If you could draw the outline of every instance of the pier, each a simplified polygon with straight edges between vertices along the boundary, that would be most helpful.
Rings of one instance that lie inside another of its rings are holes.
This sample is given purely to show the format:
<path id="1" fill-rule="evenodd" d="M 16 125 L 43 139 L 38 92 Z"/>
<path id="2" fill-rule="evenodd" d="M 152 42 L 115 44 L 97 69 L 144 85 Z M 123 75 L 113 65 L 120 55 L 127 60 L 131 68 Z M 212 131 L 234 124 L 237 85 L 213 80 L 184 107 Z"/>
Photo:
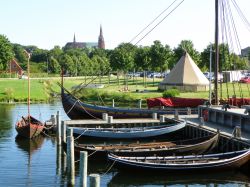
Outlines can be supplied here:
<path id="1" fill-rule="evenodd" d="M 174 114 L 157 116 L 156 114 L 152 114 L 152 118 L 140 119 L 115 119 L 111 116 L 104 114 L 102 119 L 74 120 L 65 120 L 60 122 L 59 113 L 53 118 L 57 119 L 52 123 L 56 123 L 57 127 L 52 129 L 56 130 L 58 144 L 59 148 L 62 144 L 62 141 L 67 141 L 67 172 L 70 179 L 70 183 L 74 185 L 75 175 L 74 145 L 73 130 L 74 127 L 101 128 L 109 127 L 116 128 L 127 127 L 144 126 L 148 127 L 155 126 L 166 123 L 170 119 L 174 118 L 178 121 L 187 121 L 186 127 L 179 132 L 183 137 L 194 138 L 198 138 L 217 133 L 220 132 L 220 138 L 215 151 L 218 152 L 224 152 L 237 151 L 250 148 L 250 122 L 248 121 L 250 118 L 249 114 L 245 112 L 245 109 L 228 109 L 226 110 L 222 107 L 213 107 L 200 106 L 197 114 L 179 115 L 178 110 Z M 87 153 L 81 152 L 81 156 L 79 164 L 80 172 L 80 182 L 82 186 L 86 186 L 87 170 Z M 99 175 L 94 174 L 89 177 L 92 186 L 99 186 L 101 179 Z M 207 116 L 203 115 L 205 110 L 208 110 Z M 249 168 L 249 163 L 246 167 Z"/>

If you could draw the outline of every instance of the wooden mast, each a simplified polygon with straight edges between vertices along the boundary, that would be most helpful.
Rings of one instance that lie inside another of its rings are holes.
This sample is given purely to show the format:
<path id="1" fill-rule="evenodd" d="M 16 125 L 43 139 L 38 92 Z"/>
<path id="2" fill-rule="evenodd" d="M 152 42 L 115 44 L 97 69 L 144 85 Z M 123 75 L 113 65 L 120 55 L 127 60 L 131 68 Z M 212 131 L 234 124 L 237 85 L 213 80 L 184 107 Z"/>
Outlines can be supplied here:
<path id="1" fill-rule="evenodd" d="M 24 51 L 28 59 L 27 65 L 27 69 L 28 83 L 28 97 L 27 101 L 28 107 L 28 119 L 30 123 L 30 67 L 29 63 L 30 57 L 30 53 L 28 53 L 25 49 Z"/>
<path id="2" fill-rule="evenodd" d="M 219 14 L 219 8 L 218 4 L 219 0 L 215 0 L 215 59 L 214 76 L 215 79 L 214 84 L 214 91 L 215 97 L 214 104 L 217 105 L 219 104 L 218 95 L 218 72 L 219 56 L 219 17 L 218 12 Z"/>
<path id="3" fill-rule="evenodd" d="M 30 67 L 29 63 L 30 55 L 28 57 L 28 117 L 30 121 Z"/>

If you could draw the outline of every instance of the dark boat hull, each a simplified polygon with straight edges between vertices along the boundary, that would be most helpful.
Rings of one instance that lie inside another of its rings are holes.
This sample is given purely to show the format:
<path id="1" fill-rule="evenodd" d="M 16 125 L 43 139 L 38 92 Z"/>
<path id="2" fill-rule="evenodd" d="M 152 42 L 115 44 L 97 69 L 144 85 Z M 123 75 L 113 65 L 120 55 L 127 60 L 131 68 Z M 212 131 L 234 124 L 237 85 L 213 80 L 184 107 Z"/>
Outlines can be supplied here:
<path id="1" fill-rule="evenodd" d="M 191 156 L 175 157 L 153 157 L 151 158 L 147 157 L 141 158 L 143 157 L 133 157 L 135 158 L 127 157 L 121 157 L 114 155 L 109 154 L 108 157 L 109 161 L 115 162 L 115 167 L 122 170 L 132 171 L 138 170 L 144 172 L 161 172 L 168 171 L 175 172 L 202 171 L 213 171 L 228 170 L 237 169 L 249 162 L 250 158 L 250 150 L 244 150 L 242 151 L 232 152 L 226 153 L 206 155 Z"/>
<path id="2" fill-rule="evenodd" d="M 29 139 L 33 138 L 39 135 L 43 131 L 44 127 L 44 126 L 41 122 L 34 118 L 30 116 L 30 122 L 27 121 L 28 117 L 24 118 L 17 122 L 16 126 L 16 130 L 18 133 L 18 135 Z"/>
<path id="3" fill-rule="evenodd" d="M 121 156 L 132 156 L 141 157 L 157 155 L 160 156 L 178 155 L 193 154 L 200 154 L 211 151 L 217 144 L 219 139 L 219 134 L 215 134 L 217 135 L 197 139 L 192 141 L 186 141 L 186 145 L 185 146 L 185 141 L 179 142 L 179 145 L 167 148 L 164 148 L 164 144 L 161 145 L 163 146 L 157 146 L 142 150 L 138 149 L 135 149 L 135 147 L 131 147 L 131 149 L 126 148 L 116 149 L 115 148 L 110 150 L 104 149 L 98 150 L 89 146 L 85 146 L 77 144 L 75 144 L 74 148 L 75 154 L 78 158 L 80 155 L 80 151 L 87 151 L 89 156 L 88 159 L 95 160 L 106 160 L 107 158 L 107 154 L 110 153 Z M 66 144 L 64 144 L 64 150 L 66 150 Z M 139 147 L 139 143 L 137 147 Z"/>
<path id="4" fill-rule="evenodd" d="M 162 110 L 152 109 L 121 108 L 115 107 L 109 107 L 94 105 L 85 103 L 79 100 L 69 93 L 65 93 L 65 91 L 63 87 L 62 90 L 61 94 L 63 107 L 65 112 L 71 120 L 72 119 L 91 119 L 96 118 L 101 119 L 103 113 L 107 113 L 109 116 L 113 116 L 113 118 L 121 118 L 119 119 L 128 118 L 152 118 L 152 114 L 155 113 L 159 115 L 170 114 L 174 114 L 175 110 L 175 108 Z M 179 114 L 185 114 L 187 113 L 187 109 L 181 109 L 183 110 L 179 110 Z M 192 109 L 192 113 L 197 113 L 197 109 Z"/>

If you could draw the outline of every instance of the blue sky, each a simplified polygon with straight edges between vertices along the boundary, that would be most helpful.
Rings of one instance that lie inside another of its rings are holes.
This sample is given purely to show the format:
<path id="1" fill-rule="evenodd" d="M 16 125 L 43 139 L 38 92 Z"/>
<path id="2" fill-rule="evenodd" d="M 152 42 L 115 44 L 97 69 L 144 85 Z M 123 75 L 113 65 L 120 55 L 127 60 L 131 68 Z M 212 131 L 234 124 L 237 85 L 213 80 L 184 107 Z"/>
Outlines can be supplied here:
<path id="1" fill-rule="evenodd" d="M 44 49 L 50 49 L 57 45 L 62 47 L 68 42 L 73 40 L 74 32 L 76 35 L 76 40 L 80 42 L 97 42 L 100 24 L 102 24 L 106 48 L 112 49 L 123 42 L 129 42 L 143 28 L 147 25 L 161 12 L 171 4 L 174 0 L 2 0 L 0 3 L 0 15 L 1 19 L 0 26 L 0 34 L 5 34 L 12 43 L 18 43 L 24 45 L 34 45 Z M 167 44 L 174 48 L 184 39 L 192 40 L 196 49 L 201 52 L 210 42 L 214 42 L 214 0 L 184 0 L 184 2 L 153 31 L 137 45 L 151 45 L 154 40 L 160 40 L 164 45 Z M 250 33 L 242 22 L 236 20 L 237 28 L 241 43 L 242 48 L 250 46 Z M 250 21 L 250 0 L 236 0 L 238 4 L 248 20 Z M 143 35 L 137 38 L 140 39 Z"/>

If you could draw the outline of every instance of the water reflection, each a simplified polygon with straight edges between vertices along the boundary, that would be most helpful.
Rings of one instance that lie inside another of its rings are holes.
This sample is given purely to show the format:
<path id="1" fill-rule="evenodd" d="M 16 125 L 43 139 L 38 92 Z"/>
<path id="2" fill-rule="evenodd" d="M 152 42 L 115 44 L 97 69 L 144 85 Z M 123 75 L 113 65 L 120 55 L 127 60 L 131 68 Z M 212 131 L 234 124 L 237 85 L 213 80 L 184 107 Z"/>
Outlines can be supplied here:
<path id="1" fill-rule="evenodd" d="M 3 137 L 7 137 L 11 136 L 12 123 L 11 112 L 10 114 L 11 109 L 13 109 L 15 105 L 4 104 L 0 104 L 0 143 L 3 139 Z"/>
<path id="2" fill-rule="evenodd" d="M 15 141 L 17 145 L 17 147 L 23 151 L 30 157 L 35 151 L 40 149 L 42 146 L 42 145 L 44 142 L 45 137 L 41 136 L 38 136 L 32 139 L 23 138 L 23 137 L 17 135 L 15 139 Z"/>
<path id="3" fill-rule="evenodd" d="M 199 173 L 195 174 L 189 173 L 165 173 L 161 175 L 154 175 L 153 173 L 149 174 L 141 173 L 132 173 L 134 174 L 129 173 L 117 172 L 111 180 L 109 181 L 108 186 L 111 187 L 138 186 L 143 186 L 150 185 L 154 184 L 155 186 L 162 185 L 175 185 L 182 186 L 207 185 L 212 186 L 225 185 L 234 186 L 232 185 L 248 186 L 250 182 L 250 177 L 245 174 L 239 171 L 226 171 L 228 172 L 212 173 Z"/>

